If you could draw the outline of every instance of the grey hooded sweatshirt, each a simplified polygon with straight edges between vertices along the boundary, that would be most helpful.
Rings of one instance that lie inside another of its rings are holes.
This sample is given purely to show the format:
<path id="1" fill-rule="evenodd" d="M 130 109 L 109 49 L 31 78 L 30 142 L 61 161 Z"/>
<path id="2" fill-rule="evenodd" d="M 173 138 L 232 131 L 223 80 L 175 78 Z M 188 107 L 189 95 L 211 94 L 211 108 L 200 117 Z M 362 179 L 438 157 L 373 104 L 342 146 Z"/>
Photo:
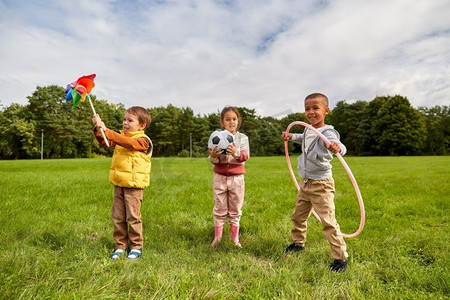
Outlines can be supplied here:
<path id="1" fill-rule="evenodd" d="M 301 134 L 293 134 L 291 141 L 302 144 L 302 154 L 297 158 L 298 166 L 298 174 L 301 178 L 317 180 L 324 179 L 332 177 L 332 167 L 330 162 L 333 157 L 333 153 L 326 148 L 325 142 L 320 139 L 317 135 L 310 145 L 308 149 L 305 149 L 305 143 L 303 143 L 307 131 L 312 129 L 305 128 L 304 132 Z M 331 125 L 327 125 L 318 129 L 329 141 L 338 143 L 341 149 L 340 154 L 345 155 L 346 151 L 346 147 L 339 141 L 340 135 Z"/>

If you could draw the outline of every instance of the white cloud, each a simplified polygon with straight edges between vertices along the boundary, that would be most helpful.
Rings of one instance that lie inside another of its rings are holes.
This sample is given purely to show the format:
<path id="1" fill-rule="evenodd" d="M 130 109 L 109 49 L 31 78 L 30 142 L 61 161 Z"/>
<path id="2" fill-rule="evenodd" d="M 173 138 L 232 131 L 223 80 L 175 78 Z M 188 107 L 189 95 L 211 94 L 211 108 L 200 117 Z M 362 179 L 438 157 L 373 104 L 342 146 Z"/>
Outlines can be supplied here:
<path id="1" fill-rule="evenodd" d="M 43 86 L 53 84 L 63 86 L 82 75 L 97 73 L 96 86 L 92 93 L 113 103 L 121 102 L 127 106 L 140 105 L 147 107 L 164 106 L 170 103 L 178 107 L 189 106 L 197 113 L 215 112 L 225 105 L 237 105 L 256 109 L 259 115 L 273 115 L 284 110 L 301 111 L 303 98 L 309 93 L 319 91 L 329 95 L 332 104 L 344 99 L 371 100 L 378 95 L 399 94 L 408 97 L 414 106 L 449 105 L 450 47 L 450 2 L 443 0 L 414 2 L 405 0 L 358 1 L 354 0 L 314 1 L 269 0 L 265 1 L 141 1 L 134 2 L 114 1 L 77 1 L 76 6 L 72 2 L 47 0 L 34 4 L 30 1 L 0 1 L 0 104 L 7 105 L 13 102 L 25 104 L 37 85 Z"/>

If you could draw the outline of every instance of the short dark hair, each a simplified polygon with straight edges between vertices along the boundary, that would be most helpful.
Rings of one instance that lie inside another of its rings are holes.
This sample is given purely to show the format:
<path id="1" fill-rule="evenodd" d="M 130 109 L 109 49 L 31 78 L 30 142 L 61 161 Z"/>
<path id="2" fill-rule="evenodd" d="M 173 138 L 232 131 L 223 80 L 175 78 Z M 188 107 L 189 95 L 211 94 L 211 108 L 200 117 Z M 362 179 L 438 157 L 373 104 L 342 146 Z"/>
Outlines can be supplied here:
<path id="1" fill-rule="evenodd" d="M 134 106 L 129 108 L 126 110 L 126 113 L 130 113 L 136 116 L 138 120 L 139 124 L 145 124 L 145 126 L 144 130 L 148 128 L 151 122 L 151 115 L 148 111 L 148 110 L 142 107 L 138 106 Z"/>
<path id="2" fill-rule="evenodd" d="M 328 107 L 329 105 L 329 101 L 326 95 L 319 93 L 315 93 L 308 95 L 305 99 L 305 101 L 308 100 L 320 98 L 324 104 Z"/>

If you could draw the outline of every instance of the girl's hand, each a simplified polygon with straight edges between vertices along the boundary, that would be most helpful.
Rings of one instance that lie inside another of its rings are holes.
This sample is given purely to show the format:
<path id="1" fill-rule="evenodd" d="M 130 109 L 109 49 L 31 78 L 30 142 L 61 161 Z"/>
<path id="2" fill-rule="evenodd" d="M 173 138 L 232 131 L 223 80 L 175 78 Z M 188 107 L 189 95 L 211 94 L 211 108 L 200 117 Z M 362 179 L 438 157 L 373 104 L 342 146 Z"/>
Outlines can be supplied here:
<path id="1" fill-rule="evenodd" d="M 234 155 L 237 151 L 237 150 L 235 142 L 234 142 L 228 146 L 227 149 L 227 154 L 229 154 Z"/>
<path id="2" fill-rule="evenodd" d="M 216 146 L 211 150 L 209 147 L 208 149 L 210 153 L 210 157 L 212 158 L 216 158 L 220 157 L 222 153 L 220 148 L 217 146 Z"/>
<path id="3" fill-rule="evenodd" d="M 341 150 L 339 144 L 335 142 L 332 142 L 328 147 L 328 149 L 334 153 L 335 154 L 339 153 Z"/>
<path id="4" fill-rule="evenodd" d="M 292 139 L 293 134 L 291 133 L 282 132 L 281 138 L 282 137 L 284 140 L 288 141 Z"/>

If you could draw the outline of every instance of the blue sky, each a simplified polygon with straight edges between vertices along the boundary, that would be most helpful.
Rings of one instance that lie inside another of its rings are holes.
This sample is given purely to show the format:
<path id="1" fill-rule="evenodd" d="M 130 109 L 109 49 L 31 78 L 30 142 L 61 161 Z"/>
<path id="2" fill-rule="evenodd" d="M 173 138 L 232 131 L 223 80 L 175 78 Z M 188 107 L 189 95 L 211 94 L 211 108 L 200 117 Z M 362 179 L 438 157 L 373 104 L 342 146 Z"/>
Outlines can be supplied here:
<path id="1" fill-rule="evenodd" d="M 188 106 L 200 114 L 216 112 L 226 105 L 244 106 L 255 109 L 258 115 L 269 116 L 288 111 L 303 111 L 303 98 L 314 91 L 329 95 L 332 107 L 337 101 L 371 100 L 377 96 L 400 94 L 407 97 L 414 106 L 450 105 L 450 0 L 417 1 L 397 0 L 360 1 L 356 0 L 315 1 L 269 0 L 211 0 L 125 1 L 0 0 L 0 105 L 7 106 L 13 103 L 26 104 L 36 87 L 54 84 L 64 86 L 81 76 L 96 73 L 96 86 L 92 93 L 112 103 L 122 103 L 126 106 L 139 105 L 146 107 L 165 106 L 170 103 L 178 107 Z"/>

